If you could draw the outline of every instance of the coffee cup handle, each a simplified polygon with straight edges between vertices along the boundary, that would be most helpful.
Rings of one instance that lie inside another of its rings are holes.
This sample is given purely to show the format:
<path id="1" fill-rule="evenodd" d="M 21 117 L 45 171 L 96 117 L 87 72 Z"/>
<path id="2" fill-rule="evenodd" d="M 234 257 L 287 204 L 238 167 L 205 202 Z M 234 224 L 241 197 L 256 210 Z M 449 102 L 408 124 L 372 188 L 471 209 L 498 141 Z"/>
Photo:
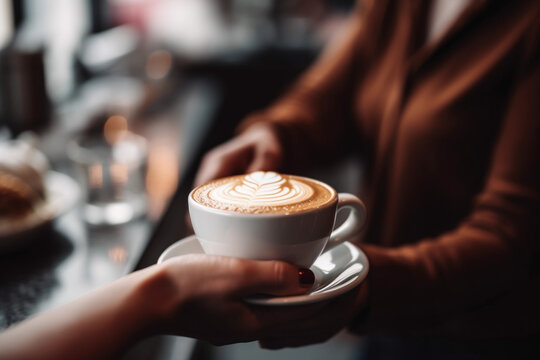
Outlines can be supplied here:
<path id="1" fill-rule="evenodd" d="M 332 231 L 324 251 L 329 250 L 338 245 L 346 241 L 352 240 L 358 236 L 365 223 L 367 214 L 365 205 L 359 198 L 351 194 L 345 193 L 338 193 L 338 201 L 336 213 L 336 218 L 338 213 L 346 209 L 350 210 L 348 217 L 342 225 Z"/>

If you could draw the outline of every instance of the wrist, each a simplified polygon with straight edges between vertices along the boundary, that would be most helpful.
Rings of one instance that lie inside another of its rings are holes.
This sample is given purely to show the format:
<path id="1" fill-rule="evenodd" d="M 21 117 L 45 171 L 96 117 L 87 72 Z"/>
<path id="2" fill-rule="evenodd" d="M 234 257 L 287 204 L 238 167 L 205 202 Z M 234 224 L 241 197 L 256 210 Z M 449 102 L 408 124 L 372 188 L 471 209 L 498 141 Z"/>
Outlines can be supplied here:
<path id="1" fill-rule="evenodd" d="M 268 120 L 263 110 L 262 112 L 256 112 L 249 115 L 240 122 L 235 131 L 235 135 L 241 135 L 252 130 L 253 129 L 259 127 L 272 127 Z"/>
<path id="2" fill-rule="evenodd" d="M 174 317 L 174 315 L 182 306 L 183 300 L 177 288 L 177 283 L 173 281 L 169 264 L 165 263 L 160 265 L 155 265 L 141 271 L 140 278 L 137 280 L 133 295 L 134 302 L 139 311 L 139 321 L 142 337 L 152 336 L 163 333 L 169 333 L 171 330 L 169 324 Z"/>

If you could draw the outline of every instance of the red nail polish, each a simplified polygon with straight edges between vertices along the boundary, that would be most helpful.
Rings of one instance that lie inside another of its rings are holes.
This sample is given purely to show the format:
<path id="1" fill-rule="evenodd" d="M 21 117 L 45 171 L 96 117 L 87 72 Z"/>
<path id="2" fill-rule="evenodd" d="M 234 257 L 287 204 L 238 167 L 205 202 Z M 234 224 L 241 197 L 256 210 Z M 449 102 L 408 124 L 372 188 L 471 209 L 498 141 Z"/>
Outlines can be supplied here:
<path id="1" fill-rule="evenodd" d="M 299 282 L 301 287 L 310 287 L 314 284 L 315 280 L 315 278 L 314 274 L 311 270 L 303 268 L 299 270 Z"/>

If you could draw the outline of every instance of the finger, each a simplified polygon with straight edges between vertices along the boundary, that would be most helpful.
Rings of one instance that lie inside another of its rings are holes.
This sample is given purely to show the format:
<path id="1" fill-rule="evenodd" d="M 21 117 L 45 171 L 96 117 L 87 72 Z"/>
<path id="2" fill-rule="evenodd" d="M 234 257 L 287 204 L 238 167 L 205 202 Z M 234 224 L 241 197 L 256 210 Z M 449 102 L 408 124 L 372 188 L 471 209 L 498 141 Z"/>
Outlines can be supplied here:
<path id="1" fill-rule="evenodd" d="M 354 290 L 331 301 L 319 303 L 319 310 L 296 315 L 294 321 L 278 321 L 287 316 L 291 316 L 291 314 L 274 314 L 276 320 L 272 325 L 265 328 L 264 335 L 269 338 L 275 338 L 292 336 L 293 337 L 303 334 L 308 334 L 321 331 L 323 329 L 340 329 L 344 327 L 351 321 L 356 310 L 354 303 L 356 295 Z"/>
<path id="2" fill-rule="evenodd" d="M 242 148 L 227 145 L 215 149 L 210 153 L 205 156 L 197 173 L 194 184 L 197 186 L 217 178 L 228 176 L 238 173 L 243 173 L 248 166 L 249 160 L 252 156 L 252 148 Z"/>
<path id="3" fill-rule="evenodd" d="M 259 306 L 252 306 L 248 307 L 249 311 L 249 323 L 253 325 L 252 329 L 253 333 L 257 340 L 267 338 L 277 338 L 282 334 L 281 329 L 285 328 L 296 322 L 300 322 L 307 318 L 316 317 L 318 313 L 320 313 L 324 307 L 319 303 L 300 306 L 281 306 L 277 307 Z"/>
<path id="4" fill-rule="evenodd" d="M 308 269 L 302 269 L 287 263 L 279 261 L 259 261 L 243 260 L 237 259 L 239 263 L 238 268 L 243 280 L 231 279 L 235 282 L 236 288 L 236 294 L 243 297 L 249 295 L 260 294 L 275 295 L 280 296 L 302 294 L 311 288 L 315 279 L 314 274 Z"/>
<path id="5" fill-rule="evenodd" d="M 194 185 L 198 186 L 216 178 L 224 176 L 229 170 L 228 168 L 229 164 L 222 161 L 222 156 L 214 155 L 212 152 L 204 157 L 195 178 Z"/>

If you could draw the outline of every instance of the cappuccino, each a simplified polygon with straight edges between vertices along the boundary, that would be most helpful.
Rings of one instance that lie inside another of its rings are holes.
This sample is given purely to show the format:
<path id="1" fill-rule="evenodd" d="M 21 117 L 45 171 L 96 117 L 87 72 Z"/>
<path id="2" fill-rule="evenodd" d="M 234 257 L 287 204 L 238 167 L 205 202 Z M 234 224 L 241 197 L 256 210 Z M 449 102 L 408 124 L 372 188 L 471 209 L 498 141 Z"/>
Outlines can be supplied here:
<path id="1" fill-rule="evenodd" d="M 211 208 L 246 214 L 290 214 L 317 209 L 336 201 L 337 195 L 334 189 L 325 184 L 318 181 L 296 176 L 279 174 L 275 172 L 268 172 L 258 171 L 250 174 L 228 177 L 215 180 L 197 187 L 192 193 L 192 199 L 197 203 Z"/>

